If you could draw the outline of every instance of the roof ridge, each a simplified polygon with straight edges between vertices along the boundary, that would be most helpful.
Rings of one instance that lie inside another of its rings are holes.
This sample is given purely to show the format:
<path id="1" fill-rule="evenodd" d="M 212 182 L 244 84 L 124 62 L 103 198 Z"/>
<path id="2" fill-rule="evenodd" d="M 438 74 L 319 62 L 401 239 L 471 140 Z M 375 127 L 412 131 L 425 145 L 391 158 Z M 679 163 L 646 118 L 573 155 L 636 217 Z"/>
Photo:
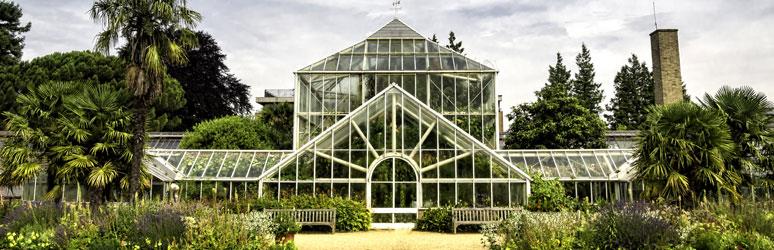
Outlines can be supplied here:
<path id="1" fill-rule="evenodd" d="M 368 37 L 368 39 L 379 38 L 399 38 L 422 39 L 426 39 L 421 34 L 397 18 L 395 18 L 374 33 Z"/>

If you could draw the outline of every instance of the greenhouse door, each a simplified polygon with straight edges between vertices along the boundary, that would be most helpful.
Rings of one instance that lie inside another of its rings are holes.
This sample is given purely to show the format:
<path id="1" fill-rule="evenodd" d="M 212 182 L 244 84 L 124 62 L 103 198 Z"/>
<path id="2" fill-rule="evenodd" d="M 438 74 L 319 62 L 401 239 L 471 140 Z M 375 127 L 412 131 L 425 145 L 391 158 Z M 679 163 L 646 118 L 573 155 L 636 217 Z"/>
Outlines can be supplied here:
<path id="1" fill-rule="evenodd" d="M 387 158 L 376 164 L 376 166 L 372 169 L 368 184 L 367 200 L 373 213 L 372 228 L 396 228 L 413 227 L 416 220 L 418 210 L 417 206 L 421 193 L 419 189 L 417 174 L 414 167 L 408 162 L 400 158 Z"/>

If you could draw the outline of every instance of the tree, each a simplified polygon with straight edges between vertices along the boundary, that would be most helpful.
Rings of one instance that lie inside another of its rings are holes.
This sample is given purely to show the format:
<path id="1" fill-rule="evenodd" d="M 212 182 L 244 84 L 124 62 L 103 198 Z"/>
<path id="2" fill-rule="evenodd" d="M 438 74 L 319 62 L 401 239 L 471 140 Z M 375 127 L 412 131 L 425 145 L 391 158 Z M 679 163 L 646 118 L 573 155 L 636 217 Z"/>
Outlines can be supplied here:
<path id="1" fill-rule="evenodd" d="M 252 118 L 240 116 L 229 116 L 218 118 L 200 123 L 194 126 L 192 131 L 186 132 L 179 147 L 189 149 L 270 149 L 263 139 L 262 128 L 263 124 L 257 120 Z"/>
<path id="2" fill-rule="evenodd" d="M 22 50 L 24 46 L 25 37 L 21 34 L 28 32 L 31 28 L 31 22 L 24 25 L 20 22 L 20 19 L 23 15 L 22 10 L 18 4 L 3 0 L 0 3 L 0 65 L 12 65 L 19 62 L 22 56 Z"/>
<path id="3" fill-rule="evenodd" d="M 563 63 L 563 59 L 560 53 L 557 53 L 557 60 L 555 66 L 549 66 L 549 75 L 548 82 L 541 91 L 536 92 L 539 98 L 543 98 L 564 97 L 570 95 L 570 80 L 571 72 L 566 67 Z"/>
<path id="4" fill-rule="evenodd" d="M 604 141 L 605 125 L 598 115 L 583 107 L 578 99 L 570 95 L 568 87 L 570 73 L 563 64 L 561 55 L 557 54 L 557 63 L 553 66 L 549 66 L 549 77 L 548 82 L 540 91 L 536 92 L 538 99 L 535 103 L 525 103 L 513 108 L 508 117 L 511 124 L 505 135 L 505 147 L 511 149 L 526 149 L 545 148 L 549 149 L 566 148 L 602 148 L 606 146 Z"/>
<path id="5" fill-rule="evenodd" d="M 288 103 L 279 103 L 281 104 L 265 105 L 256 116 L 256 118 L 262 125 L 260 129 L 262 139 L 268 147 L 268 149 L 292 149 L 293 137 L 293 105 Z"/>
<path id="6" fill-rule="evenodd" d="M 433 34 L 431 38 L 430 39 L 432 42 L 437 43 L 439 42 L 436 36 L 436 34 Z"/>
<path id="7" fill-rule="evenodd" d="M 644 62 L 640 62 L 634 53 L 628 61 L 629 65 L 624 65 L 617 74 L 614 81 L 615 90 L 615 94 L 610 103 L 606 108 L 611 114 L 604 115 L 610 125 L 610 129 L 623 130 L 640 129 L 641 124 L 645 121 L 647 114 L 647 107 L 655 104 L 654 85 L 652 74 Z"/>
<path id="8" fill-rule="evenodd" d="M 726 161 L 734 152 L 735 147 L 722 112 L 711 109 L 705 109 L 693 103 L 683 102 L 660 106 L 650 106 L 647 117 L 639 134 L 638 145 L 635 151 L 633 167 L 636 171 L 635 180 L 645 182 L 646 195 L 655 195 L 677 200 L 697 201 L 705 197 L 718 197 L 722 194 L 737 196 L 736 186 L 741 183 L 741 178 Z"/>
<path id="9" fill-rule="evenodd" d="M 774 104 L 767 99 L 766 95 L 747 86 L 735 88 L 724 86 L 714 95 L 705 94 L 700 103 L 704 108 L 713 110 L 722 114 L 730 133 L 731 138 L 736 146 L 735 151 L 727 160 L 727 164 L 738 173 L 744 173 L 743 184 L 750 186 L 755 184 L 755 176 L 768 171 L 763 164 L 766 156 L 765 148 L 769 145 L 774 144 L 774 135 L 769 127 L 774 121 Z"/>
<path id="10" fill-rule="evenodd" d="M 106 200 L 111 189 L 126 188 L 131 157 L 130 114 L 122 104 L 129 97 L 125 92 L 105 84 L 96 86 L 79 82 L 50 82 L 30 88 L 27 93 L 19 95 L 17 101 L 19 106 L 18 113 L 5 112 L 9 118 L 6 127 L 13 135 L 0 151 L 0 157 L 3 161 L 3 168 L 0 172 L 0 185 L 21 185 L 43 173 L 47 174 L 49 187 L 46 197 L 50 199 L 58 199 L 61 195 L 63 184 L 84 184 L 91 189 L 90 202 L 95 206 Z"/>
<path id="11" fill-rule="evenodd" d="M 230 116 L 204 121 L 194 126 L 192 131 L 185 134 L 180 146 L 184 148 L 197 149 L 248 149 L 281 150 L 292 149 L 293 129 L 293 104 L 283 103 L 281 104 L 267 105 L 253 118 L 241 116 Z"/>
<path id="12" fill-rule="evenodd" d="M 464 48 L 462 47 L 462 43 L 461 41 L 457 42 L 456 39 L 455 33 L 452 31 L 450 31 L 448 39 L 449 41 L 449 43 L 446 47 L 456 52 L 460 53 L 460 54 L 464 52 Z"/>
<path id="13" fill-rule="evenodd" d="M 128 54 L 123 58 L 127 61 L 126 84 L 134 96 L 133 135 L 133 154 L 130 187 L 130 198 L 133 202 L 138 193 L 139 184 L 145 145 L 147 113 L 149 104 L 162 92 L 163 79 L 166 74 L 168 64 L 184 64 L 186 60 L 185 49 L 196 47 L 196 37 L 192 29 L 201 19 L 201 15 L 197 12 L 187 8 L 186 0 L 96 0 L 90 11 L 92 19 L 103 24 L 105 29 L 97 35 L 95 49 L 106 54 L 112 48 L 117 46 L 119 36 L 126 40 Z"/>
<path id="14" fill-rule="evenodd" d="M 579 99 L 582 105 L 588 109 L 593 113 L 599 114 L 601 111 L 601 104 L 603 97 L 603 92 L 601 89 L 601 83 L 597 83 L 594 81 L 595 73 L 594 66 L 591 60 L 590 52 L 583 43 L 581 53 L 576 56 L 576 63 L 578 67 L 578 71 L 574 76 L 574 80 L 571 81 L 571 86 L 570 88 L 572 95 Z"/>
<path id="15" fill-rule="evenodd" d="M 252 108 L 249 97 L 249 87 L 231 74 L 224 62 L 226 57 L 222 52 L 216 41 L 208 34 L 200 31 L 196 33 L 199 45 L 186 51 L 188 64 L 169 67 L 169 74 L 179 81 L 185 92 L 186 105 L 181 109 L 175 112 L 175 116 L 183 117 L 181 129 L 185 130 L 202 121 L 232 115 L 246 115 Z"/>
<path id="16" fill-rule="evenodd" d="M 68 82 L 80 82 L 94 85 L 107 84 L 119 89 L 126 89 L 127 87 L 124 81 L 126 65 L 120 58 L 112 56 L 105 56 L 99 53 L 86 51 L 74 51 L 63 53 L 58 52 L 36 58 L 30 61 L 6 67 L 4 71 L 0 73 L 0 82 L 6 83 L 10 86 L 18 86 L 7 94 L 13 99 L 1 99 L 0 106 L 4 106 L 3 110 L 10 111 L 15 111 L 15 97 L 17 91 L 23 93 L 29 86 L 33 87 L 53 81 Z M 152 104 L 149 114 L 149 130 L 154 131 L 180 131 L 181 116 L 172 113 L 185 105 L 186 103 L 181 85 L 173 78 L 165 76 L 162 93 Z M 121 104 L 128 108 L 131 104 L 130 99 Z"/>

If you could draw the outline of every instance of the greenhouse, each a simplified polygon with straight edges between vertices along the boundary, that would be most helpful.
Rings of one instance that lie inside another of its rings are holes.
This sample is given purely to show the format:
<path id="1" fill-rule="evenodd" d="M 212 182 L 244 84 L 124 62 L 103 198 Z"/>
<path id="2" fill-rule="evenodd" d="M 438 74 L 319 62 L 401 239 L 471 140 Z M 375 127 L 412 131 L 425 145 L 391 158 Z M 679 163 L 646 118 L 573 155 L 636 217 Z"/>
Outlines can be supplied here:
<path id="1" fill-rule="evenodd" d="M 279 199 L 300 194 L 340 196 L 361 201 L 372 211 L 375 223 L 412 223 L 422 209 L 446 205 L 480 208 L 523 206 L 530 193 L 530 173 L 540 173 L 545 177 L 562 181 L 569 196 L 591 201 L 608 200 L 630 200 L 643 190 L 630 182 L 631 149 L 559 150 L 501 150 L 499 146 L 501 127 L 496 91 L 496 70 L 425 38 L 399 20 L 395 19 L 366 39 L 295 72 L 294 127 L 293 150 L 198 150 L 178 149 L 181 133 L 151 134 L 147 172 L 155 177 L 148 195 L 153 198 L 168 198 L 172 184 L 179 187 L 182 199 L 213 197 L 220 199 L 261 196 Z M 24 198 L 35 199 L 43 196 L 38 186 L 45 185 L 45 177 L 25 187 Z M 65 186 L 64 200 L 80 200 L 80 187 Z"/>

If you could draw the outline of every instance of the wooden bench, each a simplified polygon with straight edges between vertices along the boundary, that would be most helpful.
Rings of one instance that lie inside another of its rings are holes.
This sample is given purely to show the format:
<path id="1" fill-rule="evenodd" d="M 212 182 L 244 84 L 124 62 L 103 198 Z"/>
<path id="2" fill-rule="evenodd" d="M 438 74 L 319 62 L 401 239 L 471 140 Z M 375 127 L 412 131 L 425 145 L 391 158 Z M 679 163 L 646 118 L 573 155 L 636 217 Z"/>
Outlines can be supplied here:
<path id="1" fill-rule="evenodd" d="M 480 225 L 484 224 L 495 223 L 505 219 L 519 209 L 515 208 L 452 208 L 452 229 L 455 234 L 458 226 L 461 225 Z"/>
<path id="2" fill-rule="evenodd" d="M 335 233 L 336 227 L 336 209 L 265 209 L 264 212 L 268 213 L 270 218 L 273 220 L 275 217 L 281 214 L 290 214 L 296 221 L 302 225 L 320 225 L 327 226 L 331 227 L 333 233 Z"/>

